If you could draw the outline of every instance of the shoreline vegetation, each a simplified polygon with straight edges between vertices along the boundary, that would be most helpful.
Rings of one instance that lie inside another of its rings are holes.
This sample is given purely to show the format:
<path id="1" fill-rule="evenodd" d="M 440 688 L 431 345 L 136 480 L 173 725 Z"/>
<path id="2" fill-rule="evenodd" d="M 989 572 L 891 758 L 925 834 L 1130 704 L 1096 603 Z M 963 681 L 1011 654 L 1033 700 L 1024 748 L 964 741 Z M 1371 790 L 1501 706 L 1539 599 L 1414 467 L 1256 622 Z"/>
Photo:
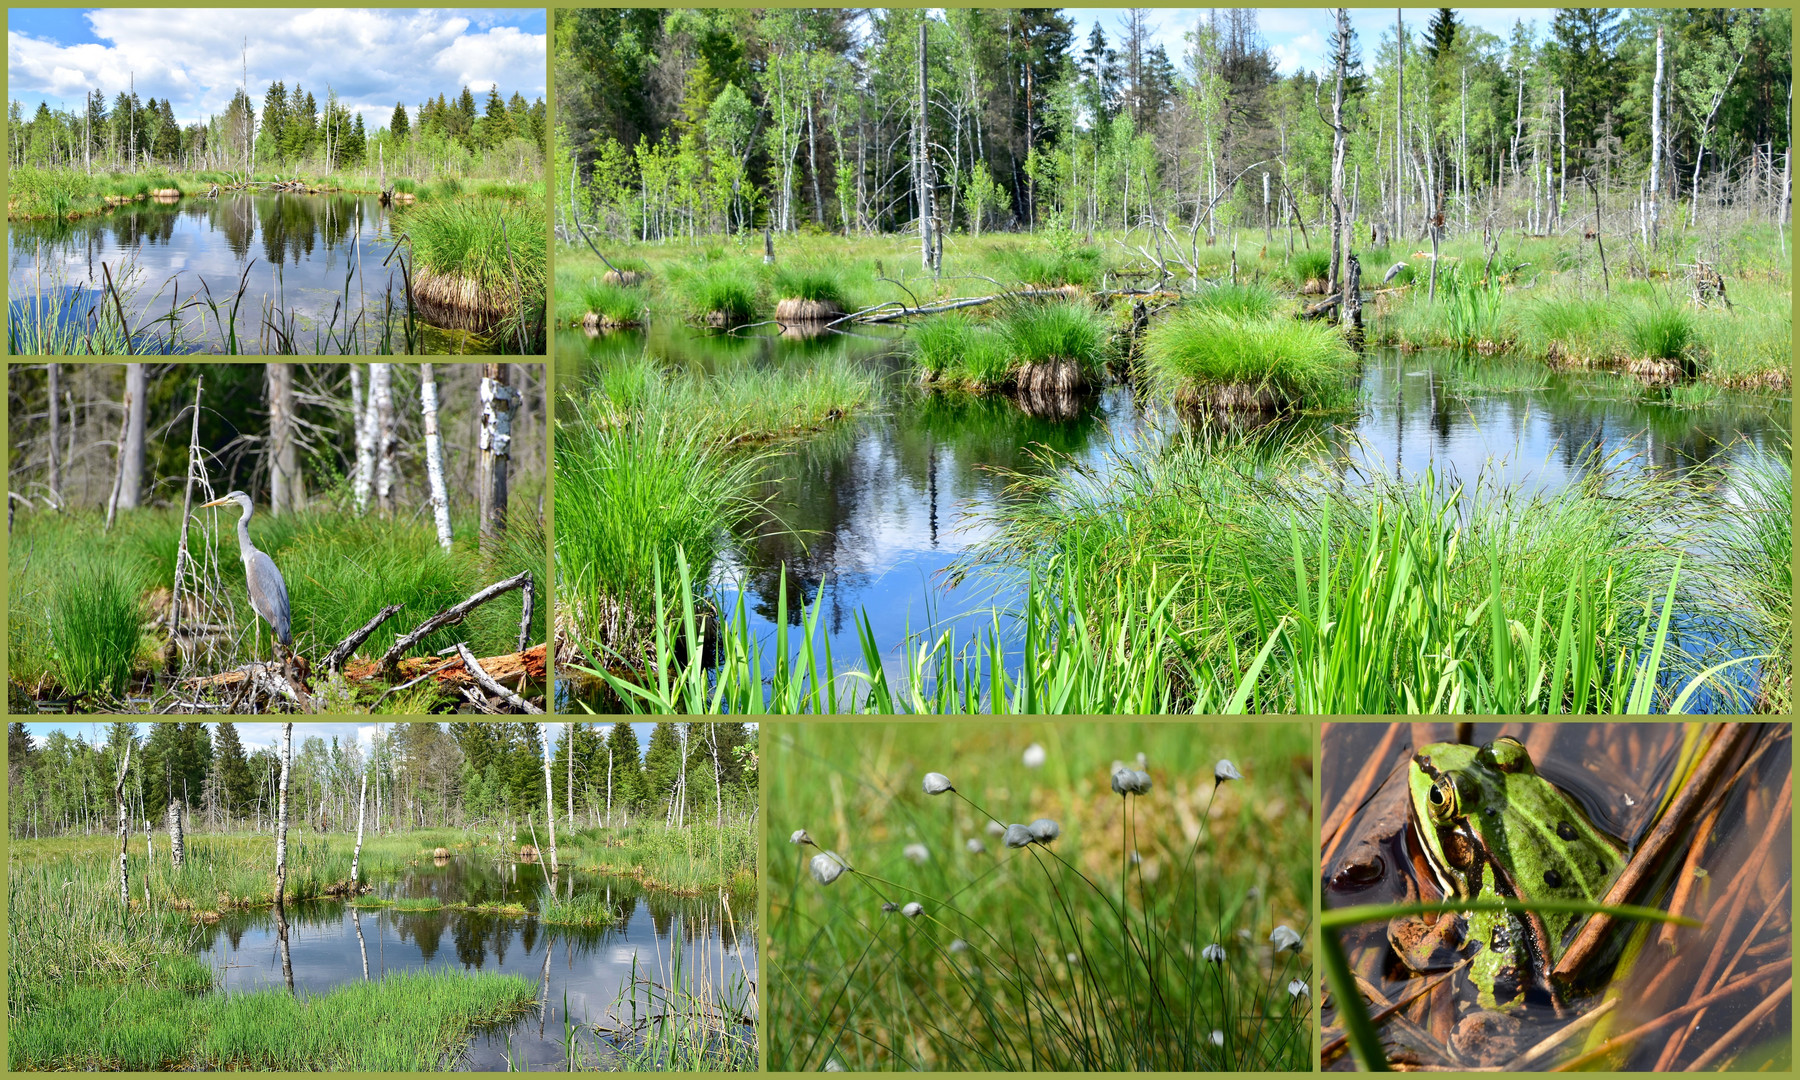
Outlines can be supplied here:
<path id="1" fill-rule="evenodd" d="M 636 16 L 558 10 L 557 93 L 572 119 L 556 152 L 558 340 L 592 359 L 559 430 L 558 545 L 573 655 L 612 707 L 649 711 L 899 709 L 1614 712 L 1672 708 L 1782 710 L 1791 698 L 1791 465 L 1784 447 L 1740 453 L 1734 415 L 1791 409 L 1791 192 L 1783 104 L 1792 53 L 1787 11 L 1558 9 L 1504 41 L 1442 9 L 1361 42 L 1343 9 L 1308 16 L 1328 55 L 1319 70 L 1284 73 L 1247 9 L 1199 17 L 1179 58 L 1154 46 L 1140 15 L 1103 19 L 1052 9 L 878 9 L 865 21 L 833 12 L 690 10 Z M 1090 467 L 1046 453 L 979 517 L 988 539 L 947 571 L 1026 584 L 975 642 L 859 624 L 861 656 L 823 656 L 815 622 L 830 610 L 811 565 L 758 566 L 757 604 L 778 609 L 771 643 L 719 583 L 776 497 L 813 467 L 809 441 L 854 438 L 860 413 L 912 405 L 885 375 L 892 359 L 917 395 L 986 394 L 1040 420 L 1091 419 L 1094 388 L 1120 386 L 1162 437 Z M 1567 432 L 1567 488 L 1545 492 L 1500 448 L 1477 464 L 1436 452 L 1395 480 L 1290 434 L 1366 411 L 1369 348 L 1449 350 L 1459 397 L 1541 388 L 1560 371 L 1592 372 L 1606 393 L 1677 411 L 1679 464 L 1618 453 L 1618 433 Z M 686 84 L 614 57 L 596 70 L 565 43 L 627 34 L 655 43 L 715 34 L 722 50 Z M 902 338 L 878 364 L 834 361 L 836 335 Z M 1714 72 L 1705 94 L 1686 80 L 1661 111 L 1671 65 Z M 745 61 L 750 40 L 783 61 L 755 71 Z M 755 386 L 763 399 L 754 413 L 731 408 Z M 761 126 L 760 115 L 828 119 Z"/>

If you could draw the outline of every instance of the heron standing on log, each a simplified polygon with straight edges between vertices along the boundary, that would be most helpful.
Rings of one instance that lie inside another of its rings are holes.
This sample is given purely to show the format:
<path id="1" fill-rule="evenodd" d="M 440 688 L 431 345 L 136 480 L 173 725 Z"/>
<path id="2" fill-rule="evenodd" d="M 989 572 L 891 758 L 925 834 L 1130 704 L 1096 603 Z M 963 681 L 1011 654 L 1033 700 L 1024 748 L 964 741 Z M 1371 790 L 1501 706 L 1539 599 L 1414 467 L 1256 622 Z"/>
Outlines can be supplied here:
<path id="1" fill-rule="evenodd" d="M 241 491 L 232 491 L 221 498 L 202 504 L 200 508 L 215 507 L 235 502 L 243 511 L 238 523 L 240 554 L 244 564 L 250 602 L 259 616 L 269 624 L 282 648 L 291 653 L 292 647 L 289 600 L 283 577 L 271 558 L 256 548 L 250 537 L 247 524 L 253 514 L 253 502 L 249 495 Z"/>

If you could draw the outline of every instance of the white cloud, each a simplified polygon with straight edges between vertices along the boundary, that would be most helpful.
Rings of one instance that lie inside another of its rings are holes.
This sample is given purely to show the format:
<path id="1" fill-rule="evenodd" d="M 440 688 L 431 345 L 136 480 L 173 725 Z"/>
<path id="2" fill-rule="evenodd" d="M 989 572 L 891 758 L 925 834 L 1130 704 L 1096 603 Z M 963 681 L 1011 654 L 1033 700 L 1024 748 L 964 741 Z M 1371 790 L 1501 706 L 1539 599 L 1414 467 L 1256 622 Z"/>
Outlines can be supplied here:
<path id="1" fill-rule="evenodd" d="M 110 99 L 134 83 L 139 97 L 171 98 L 177 117 L 185 124 L 224 110 L 239 84 L 247 61 L 251 96 L 259 101 L 271 80 L 302 87 L 322 103 L 329 85 L 349 107 L 384 123 L 397 100 L 414 106 L 427 96 L 456 95 L 465 84 L 478 93 L 497 83 L 506 96 L 517 90 L 529 100 L 544 95 L 546 85 L 546 35 L 495 24 L 500 15 L 479 12 L 267 8 L 253 10 L 103 9 L 85 15 L 97 42 L 66 44 L 9 31 L 9 91 L 14 98 L 47 97 L 70 108 L 88 88 L 99 87 Z"/>

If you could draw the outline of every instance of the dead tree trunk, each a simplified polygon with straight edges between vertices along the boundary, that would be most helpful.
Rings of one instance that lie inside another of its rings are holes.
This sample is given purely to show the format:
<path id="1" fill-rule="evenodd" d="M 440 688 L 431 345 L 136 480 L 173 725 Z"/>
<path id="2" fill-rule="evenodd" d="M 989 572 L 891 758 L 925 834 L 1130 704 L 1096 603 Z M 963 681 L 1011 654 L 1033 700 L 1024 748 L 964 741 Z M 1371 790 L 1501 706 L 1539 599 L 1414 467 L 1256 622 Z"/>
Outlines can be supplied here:
<path id="1" fill-rule="evenodd" d="M 145 461 L 146 410 L 147 386 L 146 365 L 140 363 L 126 365 L 126 433 L 124 441 L 118 506 L 122 509 L 137 509 L 143 497 L 142 484 Z"/>
<path id="2" fill-rule="evenodd" d="M 269 364 L 268 369 L 268 386 L 270 417 L 270 489 L 271 517 L 300 510 L 304 505 L 304 488 L 299 466 L 298 443 L 296 436 L 295 401 L 292 364 Z"/>
<path id="3" fill-rule="evenodd" d="M 291 768 L 291 758 L 292 722 L 282 724 L 282 741 L 276 845 L 276 871 L 277 885 L 276 894 L 278 909 L 285 892 L 287 843 L 288 793 Z"/>
<path id="4" fill-rule="evenodd" d="M 716 826 L 722 828 L 722 772 L 718 749 L 716 724 L 708 724 L 711 754 L 715 773 Z"/>
<path id="5" fill-rule="evenodd" d="M 359 793 L 357 839 L 353 854 L 350 881 L 353 888 L 357 882 L 361 847 L 363 846 L 364 832 L 364 816 L 367 788 L 367 773 L 366 768 L 362 775 Z"/>
<path id="6" fill-rule="evenodd" d="M 184 492 L 183 511 L 172 592 L 170 619 L 170 633 L 172 641 L 179 643 L 182 605 L 182 589 L 185 571 L 190 558 L 188 541 L 192 507 L 193 489 L 199 452 L 198 433 L 204 375 L 197 375 L 194 405 L 191 423 L 189 454 Z"/>
<path id="7" fill-rule="evenodd" d="M 574 766 L 578 728 L 577 724 L 571 723 L 569 730 L 565 789 L 567 808 L 567 820 L 568 826 L 572 831 L 574 824 L 573 798 L 574 778 L 575 771 Z"/>
<path id="8" fill-rule="evenodd" d="M 120 843 L 119 864 L 122 909 L 129 910 L 129 890 L 127 856 L 128 830 L 128 814 L 127 805 L 124 795 L 124 784 L 128 771 L 132 744 L 127 742 L 124 755 L 120 764 L 115 784 L 115 800 L 118 812 L 118 830 Z"/>
<path id="9" fill-rule="evenodd" d="M 1653 80 L 1648 205 L 1647 211 L 1649 240 L 1652 246 L 1656 246 L 1658 235 L 1658 196 L 1660 188 L 1662 133 L 1661 105 L 1663 90 L 1664 60 L 1664 41 L 1663 30 L 1660 25 L 1656 31 L 1654 76 Z"/>
<path id="10" fill-rule="evenodd" d="M 47 456 L 49 493 L 51 501 L 61 509 L 59 456 L 60 436 L 60 402 L 61 388 L 60 365 L 53 362 L 48 364 L 49 444 Z"/>
<path id="11" fill-rule="evenodd" d="M 928 14 L 922 10 L 918 34 L 918 74 L 916 111 L 915 168 L 918 203 L 918 214 L 921 236 L 922 267 L 927 273 L 933 269 L 929 198 L 932 183 L 930 179 L 927 68 Z"/>
<path id="12" fill-rule="evenodd" d="M 503 537 L 506 527 L 508 475 L 513 413 L 518 393 L 509 385 L 507 365 L 502 364 L 485 364 L 480 389 L 482 412 L 479 445 L 479 465 L 477 483 L 479 493 L 480 549 L 485 555 Z"/>
<path id="13" fill-rule="evenodd" d="M 391 516 L 394 510 L 394 489 L 397 443 L 395 428 L 396 421 L 392 390 L 393 364 L 371 364 L 371 408 L 373 412 L 373 431 L 375 454 L 375 493 L 377 508 L 382 515 Z"/>
<path id="14" fill-rule="evenodd" d="M 181 817 L 181 803 L 171 797 L 167 811 L 171 864 L 172 868 L 179 870 L 183 866 L 184 856 L 184 833 Z"/>
<path id="15" fill-rule="evenodd" d="M 427 472 L 438 542 L 446 553 L 452 549 L 452 532 L 443 471 L 442 443 L 438 421 L 438 396 L 433 364 L 425 363 L 420 366 L 420 395 L 425 430 Z"/>
<path id="16" fill-rule="evenodd" d="M 548 830 L 551 872 L 553 876 L 558 873 L 553 790 L 550 745 L 547 731 L 543 740 L 544 754 L 542 762 L 546 792 L 546 814 Z"/>
<path id="17" fill-rule="evenodd" d="M 1341 119 L 1351 31 L 1347 9 L 1338 8 L 1336 12 L 1336 27 L 1332 41 L 1335 82 L 1332 104 L 1333 149 L 1331 175 L 1331 205 L 1332 221 L 1331 258 L 1327 286 L 1327 295 L 1339 295 L 1344 215 L 1343 192 L 1346 133 Z"/>
<path id="18" fill-rule="evenodd" d="M 353 489 L 356 510 L 359 515 L 366 512 L 373 482 L 374 464 L 374 434 L 373 413 L 368 406 L 362 380 L 362 365 L 351 365 L 350 378 L 357 461 Z M 375 365 L 369 365 L 371 384 Z"/>

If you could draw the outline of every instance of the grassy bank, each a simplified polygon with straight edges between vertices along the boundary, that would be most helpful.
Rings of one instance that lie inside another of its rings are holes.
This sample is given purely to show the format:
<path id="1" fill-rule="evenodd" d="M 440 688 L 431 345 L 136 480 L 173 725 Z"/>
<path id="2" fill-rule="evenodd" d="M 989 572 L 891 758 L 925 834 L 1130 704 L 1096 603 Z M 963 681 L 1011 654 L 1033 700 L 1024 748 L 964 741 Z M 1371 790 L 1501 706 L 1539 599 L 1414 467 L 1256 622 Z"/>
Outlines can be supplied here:
<path id="1" fill-rule="evenodd" d="M 162 169 L 140 172 L 103 172 L 90 175 L 84 171 L 20 166 L 9 171 L 8 217 L 29 219 L 52 217 L 72 219 L 104 211 L 119 204 L 170 194 L 188 197 L 208 194 L 216 185 L 222 190 L 234 190 L 244 181 L 241 173 L 218 171 L 179 172 Z M 390 179 L 394 191 L 418 201 L 468 194 L 513 200 L 543 199 L 543 185 L 499 180 L 465 180 L 446 176 L 434 180 Z M 299 176 L 310 190 L 374 194 L 384 191 L 381 178 L 375 173 Z M 292 173 L 255 173 L 249 184 L 262 185 L 296 180 Z"/>
<path id="2" fill-rule="evenodd" d="M 408 208 L 397 217 L 395 227 L 409 242 L 414 258 L 411 287 L 414 298 L 433 324 L 488 334 L 518 346 L 520 352 L 541 351 L 545 330 L 548 264 L 542 203 L 480 194 L 465 198 L 438 200 Z"/>
<path id="3" fill-rule="evenodd" d="M 522 976 L 444 971 L 395 974 L 375 982 L 352 983 L 302 1000 L 282 989 L 194 997 L 178 989 L 73 986 L 51 989 L 27 1003 L 9 1024 L 9 1064 L 12 1069 L 118 1069 L 134 1071 L 181 1068 L 317 1071 L 431 1071 L 451 1067 L 476 1028 L 508 1020 L 536 1006 L 536 984 Z"/>
<path id="4" fill-rule="evenodd" d="M 1183 405 L 1248 408 L 1265 411 L 1324 410 L 1345 408 L 1355 403 L 1358 394 L 1354 381 L 1359 360 L 1335 326 L 1273 314 L 1273 296 L 1244 290 L 1214 291 L 1210 298 L 1153 322 L 1146 336 L 1143 355 L 1150 378 L 1166 394 Z"/>
<path id="5" fill-rule="evenodd" d="M 1109 345 L 1105 327 L 1098 313 L 1084 300 L 1020 300 L 1001 306 L 990 319 L 955 311 L 925 318 L 911 329 L 911 345 L 921 380 L 951 388 L 974 390 L 1041 389 L 1047 392 L 1066 392 L 1097 385 L 1103 380 Z"/>
<path id="6" fill-rule="evenodd" d="M 694 820 L 678 830 L 654 821 L 603 829 L 580 829 L 557 835 L 560 861 L 583 871 L 632 877 L 648 888 L 689 895 L 725 889 L 749 897 L 755 897 L 756 837 L 749 821 L 729 817 L 721 827 L 708 815 L 705 820 Z"/>
<path id="7" fill-rule="evenodd" d="M 1310 966 L 1303 949 L 1312 879 L 1307 734 L 1303 725 L 1000 725 L 892 725 L 877 737 L 852 725 L 804 724 L 770 753 L 768 804 L 780 835 L 800 828 L 810 841 L 770 850 L 768 1067 L 772 1070 L 1186 1071 L 1304 1069 L 1310 1060 Z M 1055 829 L 1051 840 L 1014 847 L 989 827 L 1038 818 Z M 1146 773 L 1143 793 L 1120 797 L 1109 779 L 1124 760 Z M 954 793 L 924 794 L 920 777 L 940 769 Z M 1242 778 L 1216 781 L 1214 765 L 1223 757 Z M 844 868 L 834 876 L 817 874 L 820 859 Z M 1219 944 L 1216 962 L 1201 952 Z"/>
<path id="8" fill-rule="evenodd" d="M 879 396 L 878 377 L 837 350 L 826 350 L 767 366 L 745 363 L 713 374 L 684 370 L 666 371 L 646 357 L 611 365 L 584 395 L 569 397 L 557 429 L 557 556 L 578 626 L 590 644 L 639 661 L 660 603 L 666 612 L 675 611 L 674 551 L 685 550 L 695 565 L 708 566 L 724 551 L 728 530 L 753 512 L 752 496 L 761 457 L 782 450 L 776 440 L 825 428 L 873 404 Z"/>
<path id="9" fill-rule="evenodd" d="M 144 629 L 167 609 L 180 533 L 179 510 L 150 510 L 121 515 L 108 535 L 97 513 L 32 514 L 15 521 L 9 566 L 9 674 L 15 685 L 95 699 L 118 698 L 130 678 L 151 675 L 173 661 L 165 627 Z M 505 546 L 490 560 L 474 553 L 473 522 L 461 521 L 456 549 L 446 554 L 428 526 L 388 523 L 321 511 L 255 519 L 256 542 L 281 567 L 291 598 L 295 647 L 315 659 L 390 603 L 404 608 L 364 643 L 362 655 L 377 655 L 420 621 L 491 583 L 529 568 L 541 574 L 545 540 L 527 519 L 516 519 Z M 242 564 L 228 547 L 231 526 L 222 517 L 218 584 L 205 598 L 238 627 L 238 638 L 220 644 L 227 654 L 244 659 L 274 656 L 270 636 L 248 604 Z M 465 639 L 480 656 L 503 654 L 516 649 L 520 603 L 515 593 L 478 609 L 462 624 L 420 645 L 427 652 Z M 543 605 L 534 610 L 532 641 L 543 641 Z"/>

